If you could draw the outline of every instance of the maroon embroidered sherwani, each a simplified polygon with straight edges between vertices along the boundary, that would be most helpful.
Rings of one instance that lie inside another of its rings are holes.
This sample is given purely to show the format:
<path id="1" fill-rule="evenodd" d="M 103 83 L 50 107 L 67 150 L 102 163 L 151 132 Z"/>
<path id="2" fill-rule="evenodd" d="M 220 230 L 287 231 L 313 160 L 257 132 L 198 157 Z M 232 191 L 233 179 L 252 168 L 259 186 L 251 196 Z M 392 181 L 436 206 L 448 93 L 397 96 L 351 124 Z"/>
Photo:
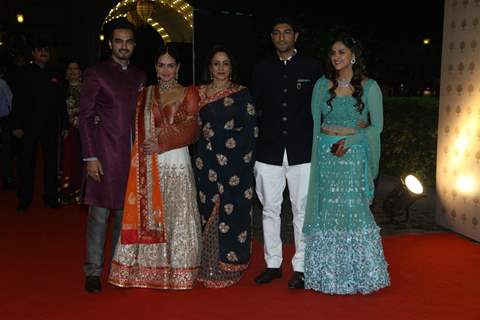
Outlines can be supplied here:
<path id="1" fill-rule="evenodd" d="M 145 73 L 134 66 L 129 66 L 125 69 L 111 58 L 86 70 L 83 76 L 83 83 L 80 101 L 79 126 L 81 138 L 82 152 L 83 159 L 98 158 L 101 163 L 104 174 L 101 178 L 101 182 L 95 182 L 92 178 L 87 177 L 84 199 L 85 204 L 97 207 L 122 210 L 129 169 L 131 138 L 132 129 L 134 124 L 134 118 L 137 95 L 145 80 Z"/>

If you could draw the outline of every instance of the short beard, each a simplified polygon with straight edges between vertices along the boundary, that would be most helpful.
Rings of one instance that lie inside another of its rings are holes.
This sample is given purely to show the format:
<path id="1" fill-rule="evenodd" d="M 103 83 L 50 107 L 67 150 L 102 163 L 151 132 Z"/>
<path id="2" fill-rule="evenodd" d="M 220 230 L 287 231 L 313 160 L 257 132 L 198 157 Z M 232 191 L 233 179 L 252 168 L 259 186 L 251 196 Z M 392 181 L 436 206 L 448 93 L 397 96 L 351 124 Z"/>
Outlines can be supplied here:
<path id="1" fill-rule="evenodd" d="M 128 54 L 125 55 L 119 52 L 114 52 L 114 56 L 118 59 L 120 60 L 124 60 L 128 61 L 129 60 L 131 56 L 131 52 L 129 50 Z"/>

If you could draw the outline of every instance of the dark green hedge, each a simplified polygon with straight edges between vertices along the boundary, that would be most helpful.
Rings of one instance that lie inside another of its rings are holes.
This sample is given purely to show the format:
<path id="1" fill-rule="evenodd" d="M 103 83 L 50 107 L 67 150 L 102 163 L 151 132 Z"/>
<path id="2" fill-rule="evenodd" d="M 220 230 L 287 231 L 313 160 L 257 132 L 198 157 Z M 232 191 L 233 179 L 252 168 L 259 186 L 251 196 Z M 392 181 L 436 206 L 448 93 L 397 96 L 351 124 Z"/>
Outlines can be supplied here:
<path id="1" fill-rule="evenodd" d="M 415 174 L 423 182 L 428 186 L 434 186 L 435 182 L 437 135 L 438 111 L 438 98 L 434 97 L 384 97 L 384 129 L 382 135 L 382 154 L 380 164 L 380 171 L 382 173 L 394 176 L 403 176 L 409 173 Z"/>

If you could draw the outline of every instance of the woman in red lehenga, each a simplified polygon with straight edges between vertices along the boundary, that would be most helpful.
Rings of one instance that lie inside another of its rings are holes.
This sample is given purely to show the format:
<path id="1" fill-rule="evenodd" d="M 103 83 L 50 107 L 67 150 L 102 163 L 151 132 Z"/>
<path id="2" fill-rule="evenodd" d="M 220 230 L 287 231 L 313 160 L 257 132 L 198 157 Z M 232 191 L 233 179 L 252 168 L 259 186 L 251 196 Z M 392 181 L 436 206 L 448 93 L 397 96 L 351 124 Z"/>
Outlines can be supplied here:
<path id="1" fill-rule="evenodd" d="M 144 89 L 140 94 L 137 104 L 135 141 L 132 148 L 131 165 L 126 195 L 120 240 L 116 247 L 109 278 L 110 283 L 117 286 L 165 289 L 190 289 L 194 287 L 200 263 L 201 226 L 196 200 L 195 183 L 188 148 L 198 137 L 199 132 L 198 119 L 198 93 L 195 87 L 181 87 L 175 79 L 180 65 L 177 55 L 172 48 L 166 47 L 157 54 L 156 65 L 158 84 Z"/>
<path id="2" fill-rule="evenodd" d="M 61 188 L 60 192 L 61 200 L 63 204 L 79 203 L 79 199 L 82 177 L 82 164 L 80 139 L 78 126 L 79 120 L 79 104 L 81 85 L 81 78 L 82 72 L 79 64 L 76 60 L 72 60 L 67 66 L 66 73 L 67 86 L 66 87 L 66 102 L 69 124 L 68 134 L 64 137 L 62 150 L 61 163 L 61 179 L 60 184 Z"/>

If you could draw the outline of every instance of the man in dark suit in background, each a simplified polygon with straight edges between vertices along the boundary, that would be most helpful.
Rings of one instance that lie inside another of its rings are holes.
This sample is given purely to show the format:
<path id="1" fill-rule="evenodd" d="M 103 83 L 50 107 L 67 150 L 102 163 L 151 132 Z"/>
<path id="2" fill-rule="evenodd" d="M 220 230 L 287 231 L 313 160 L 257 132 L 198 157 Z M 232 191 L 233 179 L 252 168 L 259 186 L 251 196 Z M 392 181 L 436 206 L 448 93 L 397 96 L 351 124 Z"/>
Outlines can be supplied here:
<path id="1" fill-rule="evenodd" d="M 3 78 L 6 68 L 0 61 L 0 167 L 1 179 L 3 183 L 3 187 L 7 189 L 13 187 L 13 182 L 12 149 L 12 141 L 11 137 L 12 133 L 10 126 L 10 118 L 12 98 L 12 92 L 10 86 Z"/>
<path id="2" fill-rule="evenodd" d="M 19 177 L 19 204 L 17 208 L 19 212 L 27 210 L 32 202 L 34 189 L 35 171 L 35 165 L 37 157 L 37 147 L 39 143 L 42 148 L 44 171 L 44 189 L 43 199 L 45 207 L 54 208 L 59 208 L 57 189 L 57 155 L 58 135 L 60 130 L 66 135 L 68 123 L 65 100 L 61 84 L 63 76 L 49 64 L 50 56 L 50 48 L 47 40 L 38 38 L 33 41 L 32 52 L 33 63 L 25 66 L 19 81 L 18 93 L 13 97 L 13 135 L 22 141 L 22 150 L 18 173 Z"/>

